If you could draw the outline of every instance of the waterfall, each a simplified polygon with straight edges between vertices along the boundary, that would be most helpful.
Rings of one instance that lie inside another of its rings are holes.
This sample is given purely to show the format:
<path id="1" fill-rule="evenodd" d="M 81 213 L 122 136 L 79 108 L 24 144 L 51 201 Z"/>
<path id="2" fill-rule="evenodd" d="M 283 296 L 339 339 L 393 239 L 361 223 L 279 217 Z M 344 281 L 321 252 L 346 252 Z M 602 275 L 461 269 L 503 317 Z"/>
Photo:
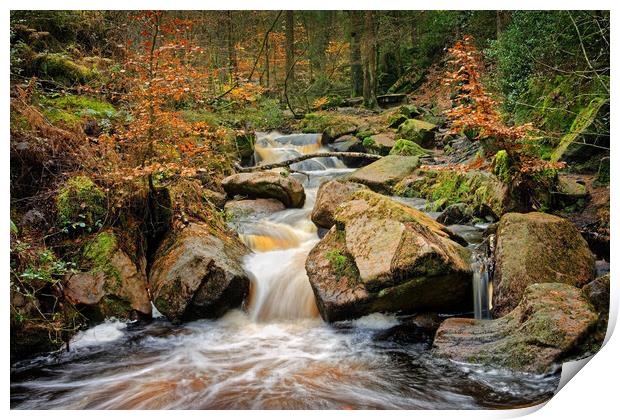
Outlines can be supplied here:
<path id="1" fill-rule="evenodd" d="M 237 227 L 241 240 L 254 252 L 244 260 L 245 269 L 253 276 L 247 307 L 249 317 L 255 321 L 288 320 L 294 319 L 315 318 L 319 316 L 314 296 L 305 269 L 305 260 L 311 249 L 319 240 L 316 227 L 310 220 L 310 213 L 314 205 L 318 185 L 323 178 L 342 174 L 342 170 L 347 170 L 342 162 L 334 158 L 318 158 L 308 160 L 292 165 L 292 169 L 300 170 L 308 173 L 309 177 L 298 178 L 304 185 L 306 196 L 305 206 L 301 209 L 289 209 L 259 218 L 252 218 L 242 221 Z M 302 155 L 322 151 L 321 136 L 316 134 L 283 135 L 275 133 L 257 133 L 257 140 L 255 146 L 255 160 L 257 164 L 278 162 Z"/>
<path id="2" fill-rule="evenodd" d="M 489 280 L 489 263 L 486 257 L 482 254 L 478 252 L 474 252 L 472 256 L 473 287 L 474 319 L 491 319 L 490 311 L 492 307 L 491 299 L 492 297 L 492 284 Z"/>

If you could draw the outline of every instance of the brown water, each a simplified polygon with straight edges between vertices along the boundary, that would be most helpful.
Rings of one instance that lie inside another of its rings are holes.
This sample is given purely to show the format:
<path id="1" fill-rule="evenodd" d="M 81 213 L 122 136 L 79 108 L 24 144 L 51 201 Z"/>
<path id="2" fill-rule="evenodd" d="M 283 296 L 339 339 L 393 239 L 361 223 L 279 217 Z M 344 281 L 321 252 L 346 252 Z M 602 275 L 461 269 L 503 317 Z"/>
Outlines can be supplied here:
<path id="1" fill-rule="evenodd" d="M 254 277 L 245 310 L 236 310 L 217 320 L 204 320 L 175 327 L 160 317 L 148 324 L 132 323 L 110 320 L 75 337 L 70 352 L 60 352 L 15 364 L 11 370 L 11 407 L 16 408 L 152 409 L 173 408 L 196 409 L 320 409 L 324 408 L 463 409 L 532 405 L 548 399 L 557 387 L 559 375 L 527 375 L 434 359 L 429 354 L 429 344 L 386 339 L 385 330 L 397 328 L 401 320 L 391 315 L 373 314 L 355 321 L 328 325 L 320 319 L 304 267 L 306 256 L 319 239 L 316 228 L 309 218 L 320 180 L 343 175 L 350 171 L 334 158 L 303 162 L 296 168 L 310 173 L 310 178 L 299 176 L 305 185 L 307 198 L 304 208 L 286 210 L 267 216 L 236 221 L 234 225 L 243 241 L 255 252 L 245 258 L 244 266 Z M 321 149 L 317 135 L 280 136 L 273 133 L 259 137 L 256 161 L 274 161 Z M 480 235 L 479 229 L 454 226 L 474 243 Z M 409 205 L 423 207 L 422 200 L 405 200 Z"/>

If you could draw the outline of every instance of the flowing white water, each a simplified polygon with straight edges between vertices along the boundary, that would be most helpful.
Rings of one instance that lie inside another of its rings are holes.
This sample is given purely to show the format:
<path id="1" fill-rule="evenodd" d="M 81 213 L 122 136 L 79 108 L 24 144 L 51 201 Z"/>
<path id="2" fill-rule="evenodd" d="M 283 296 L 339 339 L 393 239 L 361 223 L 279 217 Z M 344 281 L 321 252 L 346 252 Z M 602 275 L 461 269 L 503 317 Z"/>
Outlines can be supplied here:
<path id="1" fill-rule="evenodd" d="M 235 224 L 241 239 L 255 251 L 244 260 L 245 269 L 254 276 L 247 311 L 234 310 L 217 320 L 204 320 L 176 326 L 159 317 L 149 324 L 127 323 L 112 320 L 86 331 L 73 340 L 72 350 L 24 361 L 11 367 L 11 407 L 23 409 L 113 409 L 149 409 L 172 408 L 195 409 L 244 409 L 265 408 L 280 409 L 361 408 L 454 409 L 515 406 L 537 403 L 550 397 L 557 386 L 559 375 L 543 376 L 521 375 L 503 371 L 491 371 L 431 358 L 427 343 L 415 344 L 376 338 L 393 328 L 399 328 L 399 318 L 390 315 L 372 314 L 354 321 L 331 326 L 324 323 L 318 315 L 313 293 L 304 268 L 306 256 L 319 239 L 316 228 L 309 219 L 319 184 L 324 179 L 350 172 L 340 161 L 323 159 L 309 161 L 302 167 L 309 168 L 310 179 L 299 176 L 305 187 L 307 199 L 303 209 L 289 209 L 259 218 L 250 217 Z M 258 159 L 285 159 L 300 153 L 310 153 L 321 149 L 317 135 L 285 136 L 272 133 L 258 138 Z M 409 205 L 423 206 L 422 200 L 410 200 Z"/>

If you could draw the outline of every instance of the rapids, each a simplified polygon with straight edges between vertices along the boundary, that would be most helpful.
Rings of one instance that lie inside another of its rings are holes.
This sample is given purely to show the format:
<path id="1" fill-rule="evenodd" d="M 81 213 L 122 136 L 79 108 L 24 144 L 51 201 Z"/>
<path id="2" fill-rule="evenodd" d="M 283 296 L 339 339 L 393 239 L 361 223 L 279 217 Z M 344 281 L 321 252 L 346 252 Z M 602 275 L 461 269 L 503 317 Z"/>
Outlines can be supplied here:
<path id="1" fill-rule="evenodd" d="M 304 267 L 306 256 L 320 238 L 310 216 L 320 182 L 352 171 L 335 158 L 321 158 L 298 163 L 293 168 L 309 175 L 291 174 L 305 184 L 306 202 L 302 209 L 289 209 L 266 216 L 248 217 L 232 224 L 241 238 L 254 252 L 244 259 L 245 269 L 253 278 L 249 297 L 243 310 L 234 310 L 217 320 L 201 320 L 177 326 L 158 316 L 150 323 L 134 323 L 109 320 L 74 337 L 69 352 L 63 351 L 16 363 L 11 368 L 11 407 L 19 409 L 153 409 L 172 408 L 195 409 L 364 409 L 458 409 L 519 407 L 543 402 L 552 396 L 559 382 L 559 374 L 541 376 L 488 369 L 431 358 L 427 343 L 412 344 L 389 338 L 385 333 L 399 328 L 399 317 L 375 314 L 353 321 L 328 325 L 321 321 Z M 255 162 L 272 162 L 321 150 L 320 136 L 311 134 L 283 136 L 277 133 L 264 133 L 257 138 Z M 466 226 L 450 226 L 474 246 L 480 239 L 482 229 Z M 418 199 L 399 199 L 408 205 L 423 209 L 427 202 Z"/>

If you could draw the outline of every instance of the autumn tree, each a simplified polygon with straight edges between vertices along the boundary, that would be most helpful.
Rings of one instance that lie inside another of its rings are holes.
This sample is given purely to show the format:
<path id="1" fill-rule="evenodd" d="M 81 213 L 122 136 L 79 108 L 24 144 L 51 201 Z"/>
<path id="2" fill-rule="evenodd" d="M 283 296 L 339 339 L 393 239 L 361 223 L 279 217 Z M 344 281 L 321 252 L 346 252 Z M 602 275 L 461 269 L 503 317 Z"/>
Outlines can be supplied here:
<path id="1" fill-rule="evenodd" d="M 556 170 L 565 166 L 564 162 L 551 162 L 540 159 L 531 151 L 529 146 L 538 139 L 532 124 L 512 125 L 506 124 L 498 110 L 498 102 L 493 99 L 480 80 L 481 56 L 474 44 L 472 36 L 464 36 L 463 40 L 459 41 L 448 51 L 451 57 L 448 63 L 455 69 L 447 73 L 444 83 L 455 88 L 454 101 L 456 105 L 444 112 L 450 124 L 450 132 L 454 134 L 463 133 L 470 139 L 481 142 L 488 153 L 498 151 L 493 158 L 492 170 L 505 182 L 511 185 L 527 204 L 536 207 L 545 205 L 539 202 L 533 202 L 537 191 L 548 191 L 553 188 L 557 178 Z M 481 162 L 475 162 L 476 167 Z"/>
<path id="2" fill-rule="evenodd" d="M 212 156 L 211 147 L 221 133 L 204 122 L 190 122 L 183 118 L 179 109 L 183 105 L 187 107 L 204 104 L 208 94 L 206 89 L 209 72 L 207 68 L 197 66 L 197 58 L 203 54 L 203 49 L 190 43 L 186 37 L 193 24 L 191 20 L 172 17 L 161 11 L 148 11 L 131 16 L 131 20 L 139 26 L 142 39 L 128 57 L 121 74 L 130 88 L 126 99 L 130 105 L 130 111 L 133 121 L 111 138 L 130 150 L 138 168 L 130 174 L 109 174 L 127 177 L 151 174 L 163 168 L 162 163 L 187 175 L 192 173 L 192 157 L 203 152 Z"/>

